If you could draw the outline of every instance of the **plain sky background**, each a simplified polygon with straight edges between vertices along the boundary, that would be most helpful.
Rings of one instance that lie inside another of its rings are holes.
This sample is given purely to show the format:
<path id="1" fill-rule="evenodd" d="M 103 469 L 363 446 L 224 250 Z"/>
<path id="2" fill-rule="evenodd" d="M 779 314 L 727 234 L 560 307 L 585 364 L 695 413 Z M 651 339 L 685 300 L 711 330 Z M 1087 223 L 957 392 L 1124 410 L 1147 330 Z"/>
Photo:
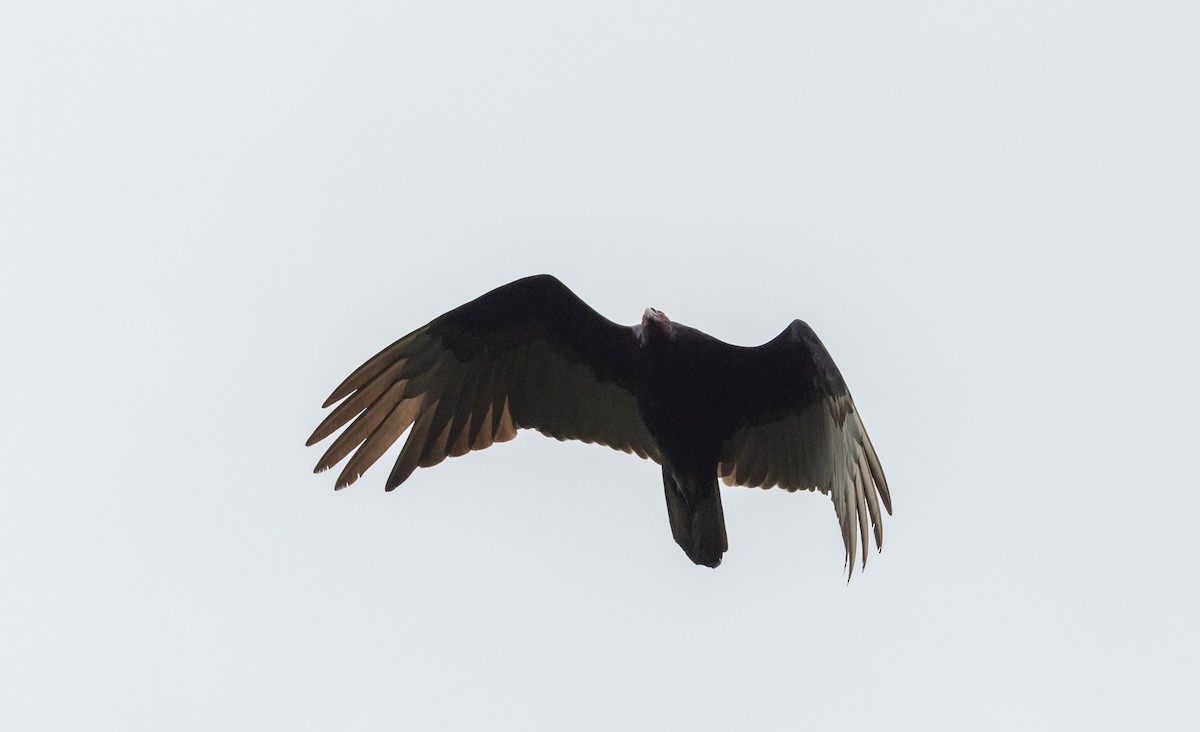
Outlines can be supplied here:
<path id="1" fill-rule="evenodd" d="M 7 730 L 418 729 L 1191 729 L 1198 719 L 1197 450 L 1200 191 L 1200 6 L 1193 2 L 800 3 L 796 2 L 5 2 L 0 12 L 0 271 L 6 383 L 0 537 L 0 727 Z M 516 441 L 418 472 L 398 492 L 384 494 L 385 465 L 336 494 L 333 474 L 310 474 L 322 450 L 303 447 L 328 393 L 353 368 L 395 338 L 497 285 L 536 272 L 552 272 L 611 320 L 633 324 L 648 305 L 734 344 L 761 344 L 798 316 L 813 325 L 840 365 L 882 459 L 896 501 L 882 551 L 847 586 L 833 506 L 821 495 L 724 488 L 731 551 L 718 571 L 693 566 L 671 540 L 658 467 L 614 451 L 523 433 Z"/>

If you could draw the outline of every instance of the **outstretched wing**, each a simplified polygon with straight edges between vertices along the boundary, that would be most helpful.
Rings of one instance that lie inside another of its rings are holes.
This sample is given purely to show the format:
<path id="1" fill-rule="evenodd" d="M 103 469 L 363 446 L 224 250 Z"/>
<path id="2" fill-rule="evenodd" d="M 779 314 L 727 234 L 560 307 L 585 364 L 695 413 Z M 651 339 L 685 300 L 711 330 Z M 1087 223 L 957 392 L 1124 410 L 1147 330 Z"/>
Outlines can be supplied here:
<path id="1" fill-rule="evenodd" d="M 735 393 L 742 408 L 738 428 L 723 447 L 718 473 L 727 484 L 767 488 L 778 486 L 790 491 L 816 489 L 831 496 L 841 528 L 849 568 L 852 576 L 859 538 L 863 544 L 862 561 L 865 568 L 868 543 L 868 517 L 873 526 L 876 546 L 882 547 L 882 526 L 879 502 L 891 514 L 891 496 L 879 460 L 844 381 L 833 360 L 811 328 L 797 319 L 783 333 L 763 346 L 743 350 L 744 362 L 738 373 Z"/>
<path id="2" fill-rule="evenodd" d="M 554 277 L 539 274 L 507 284 L 441 316 L 388 347 L 353 372 L 324 403 L 326 407 L 344 399 L 317 428 L 306 444 L 313 445 L 350 422 L 321 458 L 315 472 L 331 468 L 353 452 L 335 484 L 338 489 L 353 483 L 412 425 L 412 429 L 385 485 L 388 491 L 403 483 L 417 467 L 430 467 L 446 459 L 514 438 L 518 429 L 531 428 L 561 440 L 573 439 L 598 443 L 658 461 L 657 449 L 644 424 L 633 392 L 635 336 L 632 328 L 617 325 L 599 315 Z"/>

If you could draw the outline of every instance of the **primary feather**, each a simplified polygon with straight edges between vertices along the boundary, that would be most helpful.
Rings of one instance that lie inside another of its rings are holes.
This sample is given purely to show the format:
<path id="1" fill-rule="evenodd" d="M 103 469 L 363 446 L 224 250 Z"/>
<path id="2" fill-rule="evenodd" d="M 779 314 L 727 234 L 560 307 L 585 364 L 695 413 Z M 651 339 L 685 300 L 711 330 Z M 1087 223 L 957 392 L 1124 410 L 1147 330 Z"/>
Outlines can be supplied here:
<path id="1" fill-rule="evenodd" d="M 860 542 L 864 567 L 870 522 L 877 548 L 882 546 L 881 504 L 891 514 L 891 500 L 880 463 L 839 371 L 813 331 L 798 319 L 768 344 L 753 348 L 731 346 L 648 308 L 640 326 L 620 326 L 599 315 L 555 278 L 543 274 L 507 284 L 441 316 L 392 344 L 354 371 L 325 401 L 326 408 L 341 401 L 307 440 L 310 446 L 348 425 L 316 464 L 319 473 L 349 458 L 334 487 L 352 484 L 408 430 L 408 436 L 385 484 L 388 491 L 403 483 L 415 469 L 514 438 L 519 429 L 535 429 L 551 437 L 597 443 L 661 463 L 672 536 L 695 563 L 716 567 L 728 547 L 717 477 L 729 484 L 823 491 L 832 497 L 851 574 Z"/>

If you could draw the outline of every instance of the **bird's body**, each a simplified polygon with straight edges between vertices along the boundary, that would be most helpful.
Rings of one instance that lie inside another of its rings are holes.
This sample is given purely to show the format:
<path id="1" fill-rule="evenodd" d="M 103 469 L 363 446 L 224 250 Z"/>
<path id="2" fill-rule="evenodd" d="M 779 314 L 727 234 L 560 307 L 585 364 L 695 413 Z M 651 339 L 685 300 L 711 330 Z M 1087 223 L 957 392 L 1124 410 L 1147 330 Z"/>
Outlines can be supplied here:
<path id="1" fill-rule="evenodd" d="M 733 412 L 721 392 L 728 379 L 724 372 L 728 362 L 720 357 L 719 342 L 694 329 L 672 324 L 656 311 L 648 311 L 640 327 L 638 357 L 639 368 L 636 389 L 640 414 L 657 446 L 661 460 L 669 518 L 674 538 L 695 563 L 716 567 L 728 546 L 716 469 L 720 459 L 721 445 L 732 435 L 735 422 Z M 711 368 L 695 368 L 700 363 Z"/>
<path id="2" fill-rule="evenodd" d="M 336 389 L 325 405 L 345 399 L 312 434 L 311 445 L 353 420 L 317 464 L 318 473 L 354 453 L 336 484 L 340 488 L 355 481 L 411 424 L 413 429 L 387 481 L 389 491 L 404 481 L 414 469 L 512 438 L 518 428 L 534 428 L 552 437 L 600 443 L 658 461 L 661 465 L 673 537 L 695 563 L 716 567 L 728 546 L 717 478 L 740 485 L 823 490 L 833 497 L 851 570 L 860 535 L 865 563 L 868 516 L 878 545 L 883 541 L 877 493 L 890 513 L 890 497 L 880 465 L 836 366 L 809 327 L 797 320 L 775 339 L 757 348 L 731 346 L 648 308 L 639 326 L 623 327 L 602 318 L 553 277 L 541 275 L 512 282 L 442 316 L 393 344 L 359 368 Z"/>

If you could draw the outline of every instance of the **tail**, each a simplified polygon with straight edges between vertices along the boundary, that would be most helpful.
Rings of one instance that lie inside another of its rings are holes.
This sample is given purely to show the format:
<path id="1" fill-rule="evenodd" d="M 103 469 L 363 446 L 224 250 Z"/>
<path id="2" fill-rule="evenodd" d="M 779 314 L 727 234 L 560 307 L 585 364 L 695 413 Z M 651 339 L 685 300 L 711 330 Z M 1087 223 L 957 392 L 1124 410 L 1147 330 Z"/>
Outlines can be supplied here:
<path id="1" fill-rule="evenodd" d="M 697 478 L 681 473 L 664 461 L 663 469 L 664 483 L 669 519 L 674 539 L 695 564 L 716 568 L 721 563 L 723 553 L 728 549 L 728 544 L 719 489 L 715 470 L 707 471 L 704 478 Z"/>

